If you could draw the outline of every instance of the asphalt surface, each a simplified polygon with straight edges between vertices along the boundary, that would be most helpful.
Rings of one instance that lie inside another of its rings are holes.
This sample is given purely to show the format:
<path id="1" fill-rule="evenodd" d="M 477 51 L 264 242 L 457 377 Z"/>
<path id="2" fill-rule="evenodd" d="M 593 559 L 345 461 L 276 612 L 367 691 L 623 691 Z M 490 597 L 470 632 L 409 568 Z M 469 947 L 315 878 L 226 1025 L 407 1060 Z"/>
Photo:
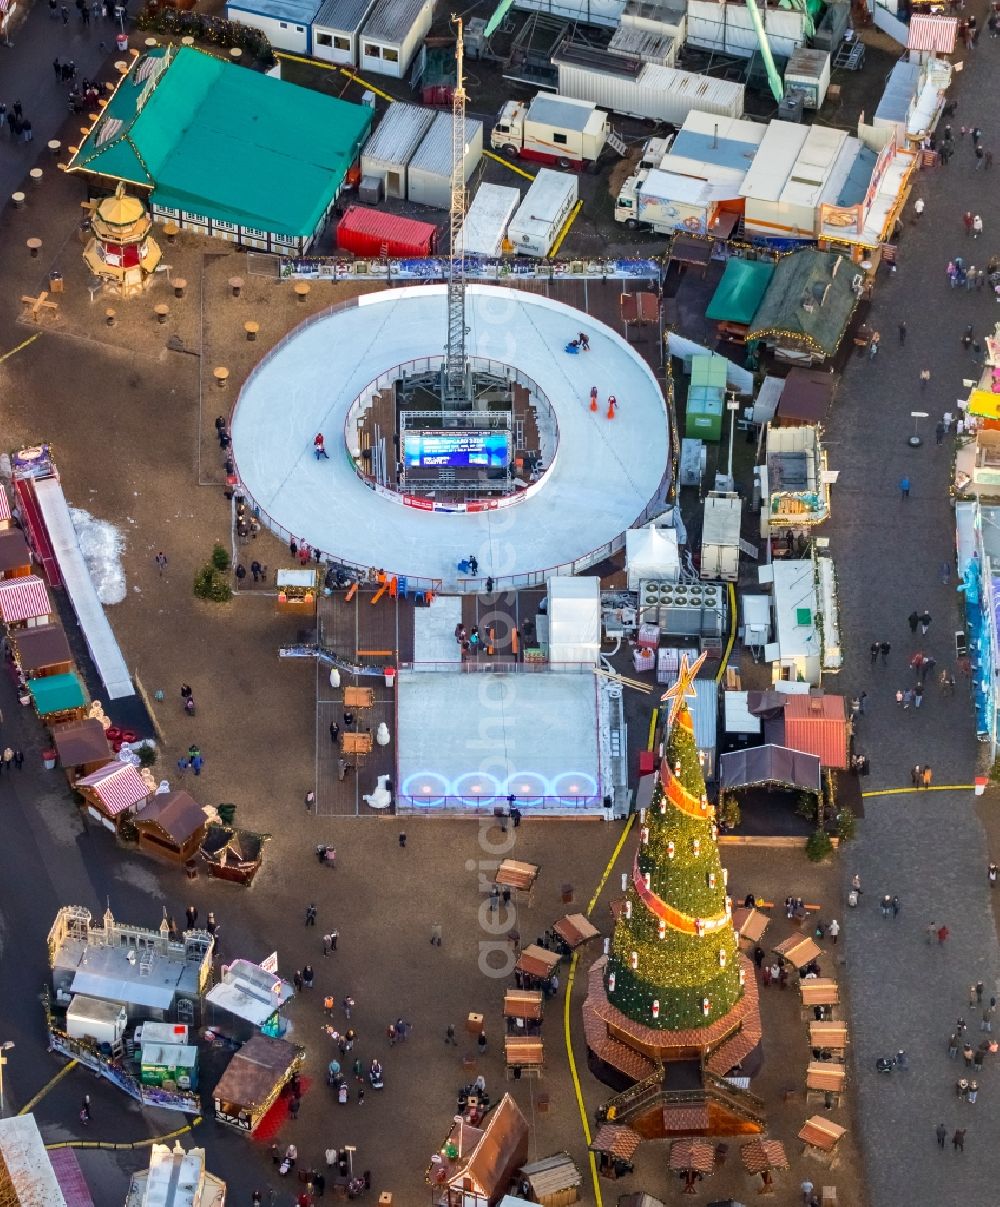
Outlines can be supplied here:
<path id="1" fill-rule="evenodd" d="M 921 710 L 901 711 L 894 691 L 913 684 L 907 661 L 917 649 L 937 658 L 938 671 L 955 665 L 955 631 L 964 627 L 955 586 L 954 512 L 947 502 L 954 438 L 935 444 L 935 422 L 967 392 L 961 382 L 979 372 L 959 341 L 969 322 L 979 338 L 991 331 L 1000 311 L 991 293 L 950 290 L 944 268 L 955 254 L 981 266 L 1000 245 L 1000 211 L 995 176 L 975 171 L 971 140 L 957 138 L 960 125 L 982 125 L 987 148 L 999 134 L 988 106 L 1000 54 L 998 43 L 984 36 L 957 78 L 956 154 L 947 168 L 920 172 L 914 185 L 896 273 L 882 272 L 869 319 L 882 336 L 878 358 L 850 360 L 826 433 L 831 467 L 840 470 L 828 534 L 838 570 L 845 669 L 833 688 L 868 693 L 858 746 L 871 756 L 872 772 L 866 790 L 907 785 L 914 764 L 930 764 L 937 785 L 971 784 L 979 751 L 966 679 L 951 699 L 930 685 Z M 995 1055 L 980 1077 L 981 1092 L 975 1105 L 958 1099 L 954 1087 L 961 1063 L 947 1059 L 947 1040 L 962 1014 L 977 1046 L 981 1014 L 968 1008 L 968 985 L 983 979 L 987 997 L 996 990 L 1000 962 L 986 876 L 987 845 L 971 791 L 922 793 L 869 799 L 857 846 L 846 853 L 842 867 L 845 894 L 855 871 L 862 877 L 862 904 L 844 912 L 852 940 L 849 963 L 854 1068 L 859 1089 L 871 1200 L 876 1207 L 959 1202 L 975 1205 L 995 1204 L 1000 1165 L 994 1106 L 1000 1083 Z M 937 1124 L 968 1129 L 964 1154 L 936 1147 Z M 902 1049 L 909 1055 L 910 1069 L 886 1076 L 875 1072 L 875 1059 Z M 934 618 L 926 637 L 911 637 L 906 616 L 926 608 Z M 978 240 L 965 237 L 961 215 L 968 209 L 983 216 L 986 234 Z M 898 920 L 883 920 L 877 902 L 883 893 L 899 894 L 902 906 Z M 874 639 L 892 643 L 888 666 L 871 667 L 867 648 Z M 943 946 L 926 944 L 925 931 L 930 922 L 947 925 L 951 935 Z M 909 448 L 913 410 L 930 412 L 922 422 L 923 447 Z M 927 205 L 922 220 L 912 225 L 912 201 L 922 195 Z M 898 483 L 905 474 L 913 483 L 909 499 L 902 499 Z M 922 393 L 918 373 L 931 369 L 931 385 Z M 899 321 L 907 322 L 905 345 L 898 338 Z"/>

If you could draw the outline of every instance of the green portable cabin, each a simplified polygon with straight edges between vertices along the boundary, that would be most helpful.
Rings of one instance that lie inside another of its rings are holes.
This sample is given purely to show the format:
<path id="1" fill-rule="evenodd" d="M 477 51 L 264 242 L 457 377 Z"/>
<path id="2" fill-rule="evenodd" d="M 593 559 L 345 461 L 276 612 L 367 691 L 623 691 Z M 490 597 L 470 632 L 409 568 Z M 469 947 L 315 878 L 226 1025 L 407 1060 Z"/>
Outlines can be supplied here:
<path id="1" fill-rule="evenodd" d="M 722 434 L 722 425 L 726 407 L 727 362 L 724 358 L 712 355 L 694 355 L 692 359 L 692 368 L 685 415 L 685 437 L 714 442 L 720 441 Z"/>

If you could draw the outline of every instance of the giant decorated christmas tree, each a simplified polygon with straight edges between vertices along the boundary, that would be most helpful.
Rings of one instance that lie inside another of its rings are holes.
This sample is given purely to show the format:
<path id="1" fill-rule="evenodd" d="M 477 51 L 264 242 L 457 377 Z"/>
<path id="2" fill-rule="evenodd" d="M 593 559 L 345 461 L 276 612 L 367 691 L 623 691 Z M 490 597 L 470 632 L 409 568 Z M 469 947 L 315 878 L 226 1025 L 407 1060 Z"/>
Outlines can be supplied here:
<path id="1" fill-rule="evenodd" d="M 712 1087 L 739 1065 L 756 1061 L 760 1038 L 759 1010 L 751 963 L 738 949 L 724 872 L 720 861 L 713 807 L 709 803 L 687 702 L 704 654 L 691 667 L 683 657 L 678 681 L 663 697 L 670 704 L 663 757 L 652 802 L 640 819 L 638 845 L 608 954 L 592 967 L 584 1017 L 591 1066 L 599 1077 L 617 1088 L 662 1076 L 665 1101 L 671 1089 L 693 1090 L 696 1078 L 706 1105 L 698 1116 L 705 1126 L 641 1128 L 645 1134 L 674 1134 L 678 1131 L 759 1131 L 753 1119 L 720 1117 L 726 1113 L 739 1115 L 739 1100 L 722 1111 L 718 1101 L 710 1127 Z M 696 1117 L 689 1110 L 685 1117 L 689 1125 Z"/>

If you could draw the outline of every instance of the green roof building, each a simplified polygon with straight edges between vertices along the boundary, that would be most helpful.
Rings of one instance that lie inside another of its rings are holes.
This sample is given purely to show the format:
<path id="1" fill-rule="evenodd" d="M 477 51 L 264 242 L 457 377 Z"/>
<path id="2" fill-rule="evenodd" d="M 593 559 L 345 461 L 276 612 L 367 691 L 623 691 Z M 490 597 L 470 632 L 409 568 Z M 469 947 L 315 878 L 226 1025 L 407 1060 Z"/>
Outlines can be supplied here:
<path id="1" fill-rule="evenodd" d="M 147 189 L 154 216 L 192 230 L 265 250 L 304 253 L 323 227 L 372 123 L 372 110 L 266 76 L 192 48 L 157 47 L 136 59 L 69 163 L 68 170 L 89 173 L 108 182 L 124 181 Z"/>

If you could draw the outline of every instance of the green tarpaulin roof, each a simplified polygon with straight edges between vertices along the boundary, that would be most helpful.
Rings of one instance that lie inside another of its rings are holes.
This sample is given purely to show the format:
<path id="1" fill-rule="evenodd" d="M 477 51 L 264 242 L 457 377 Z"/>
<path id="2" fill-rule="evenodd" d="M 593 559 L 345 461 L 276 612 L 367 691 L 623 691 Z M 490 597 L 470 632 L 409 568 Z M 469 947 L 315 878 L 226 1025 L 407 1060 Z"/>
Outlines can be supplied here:
<path id="1" fill-rule="evenodd" d="M 836 352 L 858 300 L 852 287 L 855 270 L 849 260 L 839 254 L 811 249 L 804 249 L 782 257 L 775 266 L 773 276 L 747 335 L 748 340 L 772 338 L 794 344 L 803 343 L 829 357 Z"/>
<path id="2" fill-rule="evenodd" d="M 769 263 L 732 258 L 727 263 L 721 280 L 706 311 L 706 317 L 710 320 L 748 325 L 752 322 L 773 275 L 774 265 Z"/>
<path id="3" fill-rule="evenodd" d="M 341 185 L 372 122 L 371 110 L 234 65 L 192 48 L 182 48 L 172 55 L 159 47 L 138 58 L 71 161 L 69 170 L 83 170 L 153 188 L 151 201 L 160 206 L 285 236 L 309 236 L 314 232 Z"/>
<path id="4" fill-rule="evenodd" d="M 27 685 L 37 711 L 41 716 L 76 708 L 85 704 L 87 699 L 83 685 L 78 675 L 74 673 L 58 675 L 29 680 Z"/>

